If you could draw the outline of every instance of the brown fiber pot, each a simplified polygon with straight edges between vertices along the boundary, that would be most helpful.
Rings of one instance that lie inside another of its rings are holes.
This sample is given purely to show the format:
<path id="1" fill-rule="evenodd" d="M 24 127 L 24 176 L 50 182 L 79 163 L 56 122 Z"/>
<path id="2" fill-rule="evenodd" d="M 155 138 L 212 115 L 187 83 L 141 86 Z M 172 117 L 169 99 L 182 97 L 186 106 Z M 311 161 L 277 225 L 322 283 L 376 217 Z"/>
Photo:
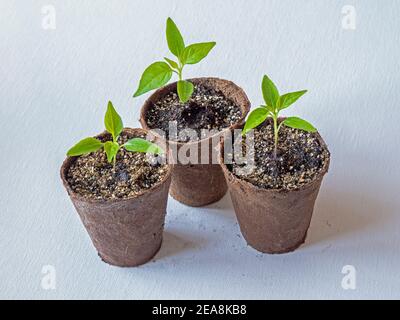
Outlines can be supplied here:
<path id="1" fill-rule="evenodd" d="M 257 250 L 264 253 L 286 253 L 294 250 L 304 243 L 311 220 L 315 201 L 317 197 L 323 177 L 328 170 L 329 166 L 329 158 L 326 162 L 315 180 L 303 186 L 297 190 L 289 191 L 274 189 L 266 189 L 258 187 L 250 183 L 235 176 L 227 167 L 224 163 L 224 141 L 221 141 L 219 152 L 219 160 L 228 184 L 235 212 L 240 226 L 241 232 L 248 244 Z M 321 144 L 326 147 L 325 143 L 318 133 L 318 138 Z"/>
<path id="2" fill-rule="evenodd" d="M 163 180 L 149 189 L 134 197 L 125 199 L 99 200 L 86 199 L 74 192 L 66 179 L 66 175 L 69 168 L 77 157 L 68 157 L 64 162 L 61 168 L 61 179 L 98 253 L 102 260 L 112 265 L 124 267 L 131 267 L 143 264 L 150 260 L 158 251 L 161 246 L 163 233 L 169 187 L 171 179 L 171 167 Z M 128 132 L 135 136 L 139 133 L 148 133 L 142 129 L 127 129 L 123 132 Z M 101 133 L 98 138 L 107 134 Z"/>
<path id="3" fill-rule="evenodd" d="M 215 78 L 208 77 L 206 78 L 196 78 L 187 80 L 195 84 L 203 84 L 206 86 L 214 88 L 218 91 L 222 92 L 224 96 L 232 101 L 241 108 L 242 116 L 237 123 L 208 138 L 193 142 L 183 143 L 170 140 L 166 141 L 170 149 L 175 164 L 172 176 L 170 191 L 171 196 L 180 202 L 190 206 L 203 206 L 217 201 L 223 197 L 227 190 L 227 187 L 224 176 L 218 161 L 216 150 L 219 144 L 220 136 L 228 130 L 236 128 L 243 124 L 246 116 L 250 108 L 250 103 L 244 91 L 231 81 Z M 177 83 L 175 82 L 157 90 L 146 100 L 141 110 L 140 122 L 143 128 L 150 130 L 155 128 L 149 128 L 146 121 L 147 110 L 156 102 L 171 92 L 176 92 Z M 182 147 L 190 149 L 191 147 L 196 148 L 200 158 L 201 152 L 201 148 L 208 148 L 209 152 L 208 161 L 202 161 L 203 164 L 197 164 L 200 162 L 184 164 L 180 163 L 177 156 Z"/>

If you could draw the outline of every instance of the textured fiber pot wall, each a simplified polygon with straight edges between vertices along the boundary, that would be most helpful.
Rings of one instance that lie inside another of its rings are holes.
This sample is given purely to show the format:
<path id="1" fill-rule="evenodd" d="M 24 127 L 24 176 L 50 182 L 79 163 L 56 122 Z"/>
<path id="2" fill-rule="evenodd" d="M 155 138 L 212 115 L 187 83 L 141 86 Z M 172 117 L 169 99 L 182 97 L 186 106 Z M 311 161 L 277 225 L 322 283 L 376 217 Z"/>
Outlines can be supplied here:
<path id="1" fill-rule="evenodd" d="M 236 215 L 240 226 L 241 232 L 248 244 L 257 250 L 266 253 L 283 253 L 292 251 L 299 247 L 305 241 L 307 233 L 312 217 L 315 201 L 317 197 L 324 174 L 328 171 L 329 165 L 329 160 L 325 163 L 323 168 L 316 178 L 311 182 L 294 191 L 289 191 L 260 188 L 244 180 L 240 179 L 231 172 L 224 163 L 224 141 L 222 141 L 219 150 L 219 159 L 228 185 Z M 319 140 L 322 145 L 326 146 L 322 138 L 318 135 Z"/>
<path id="2" fill-rule="evenodd" d="M 171 166 L 163 181 L 133 198 L 105 200 L 88 200 L 75 193 L 71 188 L 66 179 L 66 175 L 70 166 L 77 158 L 69 156 L 64 162 L 61 168 L 61 177 L 64 185 L 93 243 L 103 261 L 113 265 L 127 267 L 136 266 L 144 263 L 151 259 L 158 251 L 161 245 L 163 233 L 169 187 L 171 179 Z M 142 129 L 124 129 L 124 132 L 137 133 L 147 133 Z"/>
<path id="3" fill-rule="evenodd" d="M 196 142 L 184 143 L 173 141 L 166 141 L 172 151 L 172 155 L 175 160 L 176 164 L 173 171 L 170 193 L 175 199 L 187 205 L 194 206 L 201 206 L 215 202 L 222 198 L 227 191 L 227 187 L 223 173 L 218 163 L 217 153 L 211 151 L 219 146 L 219 137 L 228 130 L 236 128 L 243 124 L 246 116 L 250 108 L 250 103 L 244 91 L 231 81 L 215 78 L 196 78 L 188 80 L 194 84 L 203 84 L 207 86 L 212 87 L 223 93 L 225 97 L 231 100 L 241 108 L 242 116 L 238 122 L 228 128 L 213 136 Z M 182 148 L 187 148 L 192 145 L 197 151 L 200 156 L 201 148 L 204 143 L 208 145 L 209 153 L 209 157 L 208 164 L 182 164 L 177 161 L 177 155 Z M 176 92 L 176 82 L 157 90 L 148 98 L 142 107 L 140 121 L 143 128 L 150 130 L 147 124 L 146 119 L 147 110 L 156 102 L 171 92 Z"/>

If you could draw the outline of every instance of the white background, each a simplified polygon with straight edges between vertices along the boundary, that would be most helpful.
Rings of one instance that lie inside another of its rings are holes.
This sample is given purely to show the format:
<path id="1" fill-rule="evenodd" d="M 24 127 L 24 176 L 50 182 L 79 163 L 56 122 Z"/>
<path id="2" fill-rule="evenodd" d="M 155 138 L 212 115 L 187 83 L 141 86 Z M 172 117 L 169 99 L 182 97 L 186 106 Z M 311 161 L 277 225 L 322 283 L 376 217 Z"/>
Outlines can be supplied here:
<path id="1" fill-rule="evenodd" d="M 400 298 L 400 222 L 399 171 L 400 65 L 400 3 L 396 1 L 295 1 L 291 0 L 261 1 L 81 1 L 2 1 L 0 5 L 0 128 L 1 136 L 0 187 L 0 298 L 7 298 L 282 298 Z M 310 90 L 288 113 L 303 116 L 317 127 L 326 141 L 332 154 L 331 168 L 325 179 L 318 199 L 306 244 L 293 253 L 282 255 L 263 255 L 246 246 L 238 228 L 229 195 L 215 204 L 202 208 L 189 208 L 169 198 L 167 222 L 163 246 L 153 262 L 138 268 L 124 269 L 109 266 L 100 261 L 60 181 L 59 170 L 67 149 L 81 138 L 101 132 L 107 101 L 111 99 L 128 126 L 137 127 L 140 107 L 146 97 L 132 98 L 142 72 L 146 66 L 168 54 L 165 36 L 165 22 L 168 16 L 172 17 L 180 28 L 187 43 L 215 40 L 217 44 L 208 57 L 198 65 L 186 67 L 185 76 L 216 76 L 232 80 L 246 91 L 254 107 L 261 102 L 260 82 L 263 74 L 268 74 L 283 92 L 302 89 Z M 344 290 L 341 285 L 343 265 L 353 265 L 357 272 L 356 290 Z M 41 286 L 43 265 L 53 265 L 56 271 L 56 290 L 44 290 Z M 357 15 L 356 30 L 342 29 L 343 5 L 354 5 Z M 56 9 L 56 30 L 42 29 L 42 7 L 51 4 Z"/>

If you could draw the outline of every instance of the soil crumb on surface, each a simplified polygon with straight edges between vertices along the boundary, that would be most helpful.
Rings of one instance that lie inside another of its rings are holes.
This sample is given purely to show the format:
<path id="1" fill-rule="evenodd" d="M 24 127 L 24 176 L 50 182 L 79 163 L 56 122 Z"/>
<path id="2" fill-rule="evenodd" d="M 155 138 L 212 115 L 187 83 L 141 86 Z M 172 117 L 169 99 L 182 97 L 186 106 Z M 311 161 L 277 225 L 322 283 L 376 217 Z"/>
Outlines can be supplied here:
<path id="1" fill-rule="evenodd" d="M 319 141 L 316 133 L 309 133 L 302 130 L 290 128 L 284 125 L 280 128 L 277 154 L 276 159 L 274 153 L 274 141 L 273 126 L 270 120 L 266 122 L 254 130 L 254 143 L 255 147 L 254 151 L 255 169 L 247 173 L 236 170 L 245 167 L 245 164 L 238 164 L 233 160 L 233 164 L 227 166 L 236 176 L 257 186 L 268 189 L 294 190 L 314 180 L 318 174 L 324 167 L 330 156 L 329 152 L 326 147 L 322 146 Z M 246 145 L 244 139 L 242 145 L 243 149 L 246 155 Z"/>
<path id="2" fill-rule="evenodd" d="M 166 175 L 168 171 L 168 166 L 164 164 L 153 164 L 147 158 L 146 153 L 132 152 L 127 151 L 122 147 L 118 153 L 115 168 L 112 163 L 108 163 L 106 155 L 103 149 L 86 155 L 79 156 L 70 167 L 66 175 L 68 183 L 74 192 L 88 199 L 101 199 L 105 200 L 109 199 L 130 198 L 142 193 L 162 180 Z M 138 135 L 132 136 L 122 133 L 118 141 L 121 145 L 131 138 L 138 137 L 145 138 L 145 136 Z M 111 140 L 111 137 L 106 137 L 102 141 Z"/>
<path id="3" fill-rule="evenodd" d="M 197 137 L 200 137 L 201 129 L 214 130 L 219 131 L 232 125 L 238 122 L 242 115 L 241 109 L 232 101 L 228 99 L 220 92 L 212 88 L 207 87 L 203 85 L 195 85 L 194 91 L 191 98 L 185 103 L 181 103 L 176 92 L 171 92 L 152 105 L 147 112 L 146 117 L 146 121 L 150 129 L 160 129 L 166 132 L 167 138 L 175 139 L 173 136 L 169 137 L 169 121 L 176 121 L 178 133 L 187 128 L 197 131 Z M 185 142 L 189 141 L 190 137 L 179 136 L 177 141 Z"/>

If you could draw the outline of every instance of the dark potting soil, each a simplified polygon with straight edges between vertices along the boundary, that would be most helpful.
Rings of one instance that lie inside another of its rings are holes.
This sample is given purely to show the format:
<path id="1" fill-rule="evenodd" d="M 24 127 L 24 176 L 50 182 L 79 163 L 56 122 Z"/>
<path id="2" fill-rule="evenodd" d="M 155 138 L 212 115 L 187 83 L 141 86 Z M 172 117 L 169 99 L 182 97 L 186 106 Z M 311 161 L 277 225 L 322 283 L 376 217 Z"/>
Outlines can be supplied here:
<path id="1" fill-rule="evenodd" d="M 220 92 L 212 88 L 207 87 L 203 85 L 195 85 L 194 91 L 191 98 L 185 103 L 180 103 L 179 98 L 176 92 L 171 92 L 155 103 L 148 109 L 146 116 L 146 121 L 150 129 L 162 129 L 166 134 L 169 139 L 169 121 L 176 121 L 178 133 L 178 141 L 185 142 L 189 141 L 190 137 L 179 136 L 179 132 L 184 129 L 189 128 L 197 131 L 197 137 L 201 137 L 201 129 L 205 129 L 210 130 L 214 129 L 219 131 L 232 125 L 238 122 L 242 115 L 241 109 L 232 101 L 228 99 Z"/>
<path id="2" fill-rule="evenodd" d="M 233 164 L 228 166 L 238 177 L 247 181 L 259 187 L 271 189 L 294 190 L 314 180 L 318 174 L 323 168 L 330 156 L 329 152 L 325 147 L 320 144 L 316 133 L 309 133 L 302 130 L 290 128 L 283 125 L 279 132 L 279 139 L 276 159 L 274 155 L 274 141 L 273 126 L 271 121 L 268 121 L 263 124 L 254 130 L 255 155 L 255 169 L 247 173 L 240 173 L 240 175 L 234 170 L 245 166 L 237 164 L 233 159 Z M 246 150 L 244 139 L 242 145 L 244 150 Z"/>
<path id="3" fill-rule="evenodd" d="M 159 164 L 152 164 L 146 157 L 146 153 L 132 152 L 127 151 L 122 147 L 117 154 L 115 169 L 113 164 L 108 163 L 105 151 L 101 150 L 77 157 L 76 161 L 71 165 L 67 173 L 67 180 L 73 191 L 82 196 L 88 199 L 107 199 L 128 198 L 133 197 L 152 187 L 163 179 L 167 173 L 168 169 L 167 165 Z M 128 136 L 123 132 L 118 141 L 121 145 L 134 136 Z M 110 136 L 101 141 L 111 140 Z M 140 137 L 145 138 L 144 136 L 137 135 L 134 137 Z"/>

